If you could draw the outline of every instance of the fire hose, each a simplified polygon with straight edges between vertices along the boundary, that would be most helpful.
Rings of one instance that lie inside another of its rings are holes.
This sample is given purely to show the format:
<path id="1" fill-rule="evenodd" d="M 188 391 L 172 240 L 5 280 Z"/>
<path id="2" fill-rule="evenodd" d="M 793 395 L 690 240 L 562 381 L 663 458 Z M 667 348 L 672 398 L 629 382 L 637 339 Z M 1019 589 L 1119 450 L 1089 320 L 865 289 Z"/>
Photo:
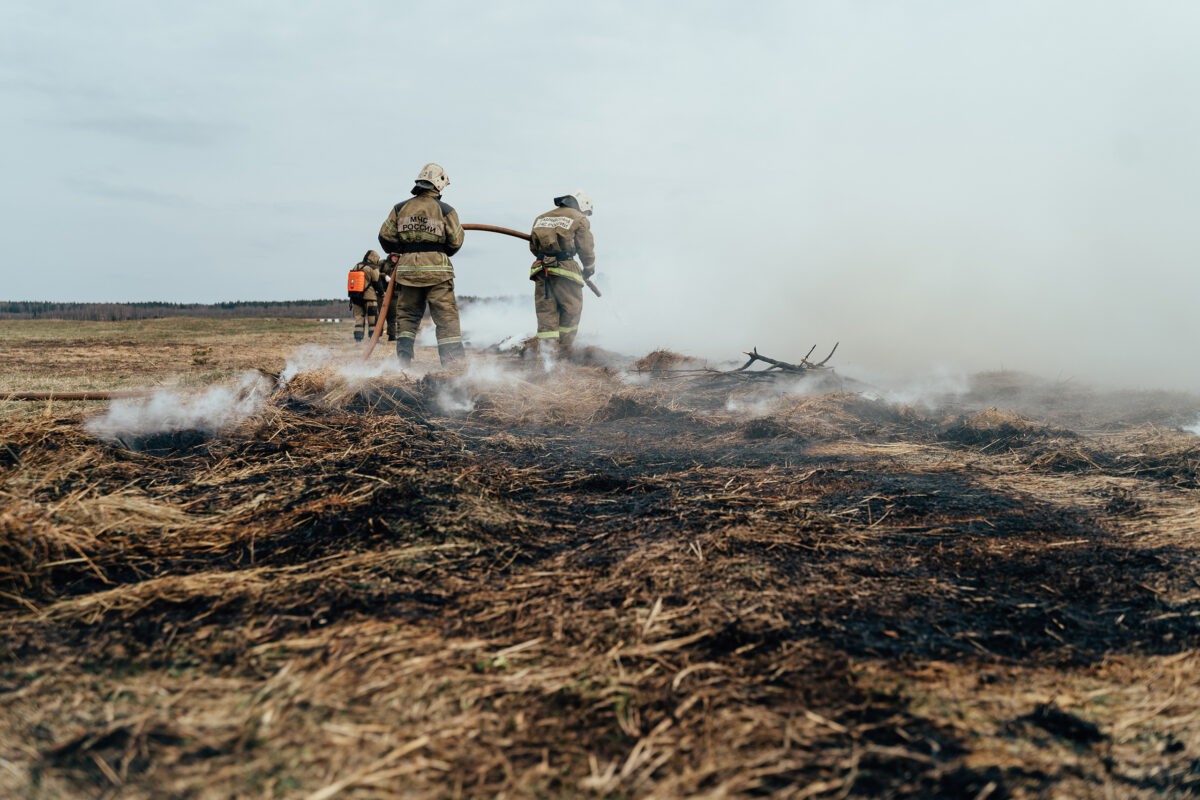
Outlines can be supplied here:
<path id="1" fill-rule="evenodd" d="M 129 389 L 66 391 L 35 391 L 0 393 L 0 402 L 15 401 L 61 401 L 65 402 L 128 399 L 142 399 L 150 397 L 156 392 L 171 388 L 169 386 L 147 389 Z M 260 368 L 256 368 L 257 372 L 274 382 L 278 388 L 281 379 L 279 374 Z"/>
<path id="2" fill-rule="evenodd" d="M 377 321 L 371 338 L 362 356 L 363 360 L 369 359 L 381 335 L 385 323 L 387 311 L 394 291 L 395 282 L 394 277 L 389 282 L 377 314 Z M 499 226 L 466 223 L 462 225 L 464 230 L 475 230 L 498 233 L 529 241 L 531 236 L 516 230 Z M 598 297 L 602 297 L 600 290 L 591 280 L 584 278 L 585 285 Z"/>
<path id="3" fill-rule="evenodd" d="M 106 400 L 128 398 L 139 398 L 148 396 L 149 392 L 141 390 L 114 390 L 112 391 L 76 391 L 70 392 L 42 391 L 0 393 L 0 401 L 77 401 Z"/>

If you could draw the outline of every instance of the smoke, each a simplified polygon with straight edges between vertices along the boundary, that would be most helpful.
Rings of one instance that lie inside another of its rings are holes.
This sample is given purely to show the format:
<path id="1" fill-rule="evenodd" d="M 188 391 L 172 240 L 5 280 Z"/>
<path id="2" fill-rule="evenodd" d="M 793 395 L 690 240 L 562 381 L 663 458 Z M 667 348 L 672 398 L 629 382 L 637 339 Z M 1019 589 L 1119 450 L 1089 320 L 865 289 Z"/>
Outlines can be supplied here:
<path id="1" fill-rule="evenodd" d="M 197 431 L 209 434 L 217 434 L 230 429 L 257 413 L 264 405 L 273 388 L 272 380 L 257 371 L 247 371 L 232 383 L 215 385 L 199 391 L 161 390 L 145 397 L 114 400 L 105 413 L 87 421 L 84 426 L 92 435 L 107 441 L 118 441 L 184 431 Z"/>
<path id="2" fill-rule="evenodd" d="M 917 406 L 929 409 L 939 408 L 966 395 L 971 389 L 971 377 L 961 370 L 943 366 L 935 366 L 924 374 L 895 374 L 870 370 L 869 368 L 849 368 L 856 377 L 868 384 L 862 393 L 867 399 L 879 400 L 902 406 Z"/>
<path id="3" fill-rule="evenodd" d="M 1017 2 L 935 10 L 932 5 L 786 4 L 760 9 L 749 32 L 728 18 L 719 32 L 698 21 L 664 21 L 639 10 L 639 28 L 624 38 L 623 63 L 596 69 L 591 97 L 606 111 L 568 152 L 538 143 L 543 180 L 579 175 L 597 201 L 594 222 L 603 299 L 586 296 L 580 338 L 619 352 L 642 353 L 662 347 L 709 359 L 727 359 L 751 347 L 787 361 L 842 341 L 836 362 L 915 376 L 1011 369 L 1114 387 L 1200 390 L 1200 371 L 1178 357 L 1180 344 L 1200 338 L 1198 255 L 1200 230 L 1187 219 L 1198 186 L 1200 109 L 1176 101 L 1200 90 L 1195 31 L 1197 6 Z M 501 269 L 467 249 L 461 258 L 462 285 L 518 280 L 524 253 L 495 244 L 511 265 Z M 498 194 L 531 218 L 549 198 Z M 628 91 L 627 71 L 655 75 L 645 91 Z M 489 189 L 456 188 L 494 206 Z M 654 69 L 639 61 L 638 50 L 654 54 Z M 515 209 L 498 208 L 496 220 L 512 219 Z"/>
<path id="4" fill-rule="evenodd" d="M 440 386 L 435 399 L 437 405 L 444 413 L 454 416 L 467 414 L 475 410 L 478 397 L 482 394 L 504 388 L 510 388 L 522 382 L 521 376 L 497 360 L 476 358 L 469 361 L 465 371 L 454 376 Z"/>
<path id="5" fill-rule="evenodd" d="M 536 334 L 536 322 L 532 299 L 509 296 L 479 299 L 462 305 L 461 320 L 464 340 L 471 346 L 482 349 L 490 347 L 503 348 L 506 342 L 510 343 L 522 341 Z"/>
<path id="6" fill-rule="evenodd" d="M 474 348 L 504 352 L 518 348 L 538 331 L 532 292 L 529 297 L 509 296 L 482 298 L 462 305 L 461 318 L 464 340 Z M 632 324 L 622 310 L 622 304 L 631 298 L 608 299 L 604 276 L 595 280 L 607 296 L 598 299 L 586 292 L 580 328 L 576 341 L 577 348 L 596 347 L 629 356 L 639 356 L 656 349 L 655 340 L 647 336 L 645 328 Z M 418 338 L 434 345 L 432 326 L 427 320 Z M 716 353 L 715 357 L 722 362 L 739 355 L 743 347 L 735 346 L 734 350 Z M 686 338 L 694 342 L 697 338 L 692 331 Z M 646 297 L 646 301 L 654 302 L 656 298 Z"/>
<path id="7" fill-rule="evenodd" d="M 289 355 L 279 378 L 280 384 L 285 385 L 289 383 L 298 375 L 304 372 L 317 370 L 335 362 L 335 352 L 330 348 L 312 344 L 305 344 Z"/>
<path id="8" fill-rule="evenodd" d="M 348 352 L 314 344 L 305 344 L 293 351 L 287 358 L 279 379 L 280 386 L 286 386 L 299 374 L 328 370 L 345 379 L 353 381 L 408 374 L 414 374 L 414 370 L 401 370 L 397 359 L 390 352 L 390 343 L 384 341 L 379 343 L 375 356 L 368 360 L 361 359 L 359 349 Z M 379 351 L 383 351 L 384 357 L 378 357 Z"/>
<path id="9" fill-rule="evenodd" d="M 91 434 L 106 441 L 123 442 L 159 435 L 188 431 L 216 435 L 228 431 L 261 411 L 274 391 L 287 385 L 303 373 L 330 371 L 347 380 L 358 381 L 388 376 L 421 374 L 419 370 L 401 370 L 395 357 L 363 361 L 356 350 L 352 355 L 314 344 L 304 344 L 289 355 L 276 382 L 259 371 L 246 371 L 234 380 L 198 390 L 158 390 L 146 397 L 114 400 L 104 414 L 88 419 L 84 426 Z"/>
<path id="10" fill-rule="evenodd" d="M 774 383 L 755 386 L 748 392 L 740 393 L 731 393 L 725 404 L 725 411 L 750 418 L 766 416 L 774 412 L 784 400 L 824 391 L 829 388 L 821 375 L 810 375 L 794 380 L 777 379 Z"/>
<path id="11" fill-rule="evenodd" d="M 1183 430 L 1187 432 L 1195 435 L 1200 436 L 1200 418 L 1198 418 L 1194 424 L 1183 427 Z"/>

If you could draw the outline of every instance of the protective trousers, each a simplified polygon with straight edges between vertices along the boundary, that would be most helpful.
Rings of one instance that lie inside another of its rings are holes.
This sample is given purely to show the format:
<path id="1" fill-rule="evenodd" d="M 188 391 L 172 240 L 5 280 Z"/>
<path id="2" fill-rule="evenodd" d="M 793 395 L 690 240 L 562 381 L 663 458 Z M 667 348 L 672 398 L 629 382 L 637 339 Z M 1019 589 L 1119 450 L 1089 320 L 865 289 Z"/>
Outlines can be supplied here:
<path id="1" fill-rule="evenodd" d="M 421 287 L 397 285 L 395 295 L 397 322 L 397 355 L 402 366 L 407 366 L 412 362 L 415 339 L 427 306 L 435 326 L 439 355 L 443 366 L 450 366 L 465 359 L 465 353 L 461 335 L 459 313 L 453 289 L 453 279 L 432 285 Z"/>
<path id="2" fill-rule="evenodd" d="M 362 341 L 366 337 L 371 337 L 377 319 L 378 307 L 376 301 L 365 301 L 361 303 L 352 303 L 355 324 L 354 331 L 354 341 Z"/>
<path id="3" fill-rule="evenodd" d="M 538 275 L 535 279 L 535 311 L 537 319 L 537 338 L 540 345 L 548 340 L 557 342 L 560 351 L 569 352 L 575 340 L 581 316 L 583 303 L 583 286 L 574 280 L 554 275 Z"/>

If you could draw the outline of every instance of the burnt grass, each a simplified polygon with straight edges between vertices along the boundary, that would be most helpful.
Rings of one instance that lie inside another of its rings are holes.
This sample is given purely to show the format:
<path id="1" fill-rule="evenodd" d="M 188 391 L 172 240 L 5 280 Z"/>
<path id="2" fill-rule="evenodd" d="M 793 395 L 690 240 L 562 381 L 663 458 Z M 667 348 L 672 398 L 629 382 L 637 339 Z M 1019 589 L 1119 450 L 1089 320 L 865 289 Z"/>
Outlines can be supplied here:
<path id="1" fill-rule="evenodd" d="M 910 474 L 792 454 L 788 470 L 800 475 L 819 466 L 821 473 L 790 492 L 814 502 L 806 515 L 751 505 L 739 511 L 724 509 L 688 519 L 687 534 L 712 534 L 731 525 L 767 525 L 788 531 L 790 547 L 771 549 L 730 546 L 723 554 L 753 558 L 764 574 L 776 574 L 781 590 L 799 584 L 821 586 L 821 595 L 786 607 L 789 639 L 819 638 L 854 656 L 935 659 L 987 655 L 1053 664 L 1083 664 L 1120 651 L 1172 653 L 1197 647 L 1200 628 L 1186 619 L 1200 604 L 1180 608 L 1164 602 L 1147 584 L 1191 575 L 1194 553 L 1162 548 L 1129 547 L 1110 534 L 1096 515 L 980 488 L 966 475 L 950 472 Z M 755 471 L 775 468 L 781 454 L 737 443 L 728 450 L 719 447 L 699 458 L 696 450 L 655 447 L 640 450 L 637 462 L 615 464 L 610 443 L 630 434 L 625 427 L 600 425 L 567 447 L 515 463 L 550 465 L 570 478 L 560 485 L 571 502 L 516 489 L 507 496 L 526 499 L 550 524 L 588 525 L 587 543 L 569 543 L 563 552 L 550 551 L 565 565 L 578 561 L 593 568 L 619 562 L 624 554 L 656 540 L 681 536 L 675 477 L 686 474 L 690 492 L 716 491 L 724 473 L 706 486 L 704 465 L 720 461 L 752 481 Z M 831 516 L 853 508 L 849 519 L 871 526 L 871 508 L 876 518 L 888 513 L 891 522 L 874 535 L 849 541 L 838 536 L 847 518 Z M 1082 545 L 1055 551 L 1043 545 L 1077 538 Z M 1150 621 L 1169 611 L 1182 612 L 1184 619 Z M 590 542 L 598 537 L 606 541 L 601 553 Z M 1004 558 L 997 558 L 997 545 L 1008 544 Z M 845 592 L 828 592 L 836 583 L 846 586 Z"/>
<path id="2" fill-rule="evenodd" d="M 157 437 L 126 446 L 85 441 L 70 416 L 8 433 L 0 454 L 5 491 L 29 505 L 6 516 L 1 584 L 0 697 L 31 693 L 51 663 L 79 676 L 185 672 L 265 687 L 277 672 L 260 654 L 273 643 L 316 640 L 342 627 L 385 622 L 406 638 L 432 637 L 443 648 L 486 640 L 494 652 L 536 640 L 536 652 L 530 685 L 472 694 L 473 734 L 438 737 L 439 719 L 410 723 L 430 737 L 421 752 L 441 766 L 414 767 L 412 792 L 434 795 L 457 791 L 467 795 L 625 794 L 800 794 L 817 797 L 1036 797 L 1062 784 L 1195 794 L 1194 753 L 1181 752 L 1151 775 L 1097 756 L 1094 768 L 979 763 L 962 729 L 914 711 L 903 694 L 864 678 L 864 665 L 888 664 L 898 675 L 927 663 L 954 664 L 984 674 L 1012 669 L 1088 670 L 1115 656 L 1173 656 L 1200 647 L 1200 602 L 1171 602 L 1166 589 L 1194 583 L 1194 552 L 1122 537 L 1113 521 L 1142 507 L 1119 494 L 1106 505 L 1053 501 L 1017 488 L 1007 492 L 956 461 L 930 465 L 870 449 L 822 449 L 830 441 L 772 416 L 743 420 L 668 409 L 651 397 L 614 397 L 588 420 L 559 425 L 438 415 L 426 386 L 363 392 L 334 408 L 314 396 L 279 399 L 269 419 L 223 437 Z M 228 720 L 199 737 L 171 717 L 132 707 L 114 720 L 96 704 L 67 717 L 10 716 L 32 758 L 30 792 L 52 778 L 85 796 L 96 786 L 149 787 L 169 775 L 190 795 L 272 793 L 298 796 L 334 782 L 338 771 L 293 769 L 294 782 L 259 784 L 236 768 L 299 746 L 285 736 L 256 738 Z M 882 412 L 863 427 L 861 443 L 904 441 L 1017 460 L 1025 470 L 1062 473 L 1063 462 L 1036 456 L 1078 444 L 1071 432 L 934 423 Z M 1017 741 L 1047 735 L 1086 751 L 1104 746 L 1105 734 L 1092 723 L 1050 705 L 1013 720 L 1005 735 Z M 507 656 L 489 656 L 442 678 L 450 695 L 481 682 L 514 680 Z M 188 521 L 168 522 L 122 505 L 103 517 L 103 498 L 142 497 L 186 511 Z M 1142 463 L 1140 477 L 1180 486 L 1189 466 Z M 238 777 L 209 794 L 199 776 L 212 766 Z M 1088 459 L 1087 471 L 1128 475 L 1117 456 Z M 99 502 L 93 518 L 65 513 L 71 497 Z M 363 649 L 333 680 L 351 682 L 372 651 Z M 338 658 L 329 638 L 313 667 Z M 50 474 L 64 464 L 57 480 L 26 481 L 28 471 Z M 398 730 L 381 754 L 416 735 Z"/>

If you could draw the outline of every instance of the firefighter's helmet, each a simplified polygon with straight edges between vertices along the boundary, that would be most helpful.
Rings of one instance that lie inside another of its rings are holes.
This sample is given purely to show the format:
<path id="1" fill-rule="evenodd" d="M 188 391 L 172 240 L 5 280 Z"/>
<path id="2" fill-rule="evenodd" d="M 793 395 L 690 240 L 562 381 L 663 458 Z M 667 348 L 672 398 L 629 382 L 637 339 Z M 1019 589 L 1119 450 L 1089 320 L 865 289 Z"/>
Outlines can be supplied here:
<path id="1" fill-rule="evenodd" d="M 449 185 L 450 181 L 444 170 L 439 164 L 431 162 L 425 165 L 417 176 L 416 181 L 418 185 L 425 183 L 440 193 L 445 187 Z"/>
<path id="2" fill-rule="evenodd" d="M 377 252 L 373 250 L 368 250 L 364 256 L 362 263 L 370 265 L 378 265 L 380 262 L 380 258 Z"/>
<path id="3" fill-rule="evenodd" d="M 572 194 L 577 202 L 581 212 L 588 216 L 592 216 L 593 206 L 593 202 L 589 195 L 581 189 L 577 189 Z"/>
<path id="4" fill-rule="evenodd" d="M 576 190 L 570 194 L 555 198 L 555 204 L 559 206 L 573 207 L 588 216 L 592 216 L 593 204 L 589 195 L 582 190 Z"/>

